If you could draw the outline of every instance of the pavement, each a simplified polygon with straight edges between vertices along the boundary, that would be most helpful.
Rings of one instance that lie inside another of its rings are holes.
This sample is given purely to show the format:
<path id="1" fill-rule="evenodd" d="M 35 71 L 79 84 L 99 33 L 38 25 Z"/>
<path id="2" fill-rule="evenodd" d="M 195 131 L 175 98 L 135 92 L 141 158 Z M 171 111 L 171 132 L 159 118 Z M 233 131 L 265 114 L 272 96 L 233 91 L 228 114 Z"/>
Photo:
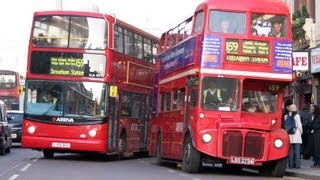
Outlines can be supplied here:
<path id="1" fill-rule="evenodd" d="M 320 168 L 312 168 L 310 167 L 314 164 L 313 163 L 312 159 L 310 160 L 301 159 L 301 165 L 300 169 L 296 169 L 296 168 L 291 169 L 287 168 L 286 171 L 286 176 L 292 176 L 306 179 L 315 180 L 320 180 Z"/>

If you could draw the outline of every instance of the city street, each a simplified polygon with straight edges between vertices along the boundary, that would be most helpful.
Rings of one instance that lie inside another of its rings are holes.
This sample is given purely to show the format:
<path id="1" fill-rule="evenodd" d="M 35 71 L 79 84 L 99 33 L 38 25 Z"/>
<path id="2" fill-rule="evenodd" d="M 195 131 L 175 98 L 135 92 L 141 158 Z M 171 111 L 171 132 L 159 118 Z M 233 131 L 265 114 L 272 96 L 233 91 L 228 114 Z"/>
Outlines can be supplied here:
<path id="1" fill-rule="evenodd" d="M 242 180 L 246 179 L 301 179 L 299 178 L 288 177 L 280 178 L 272 178 L 262 177 L 254 173 L 246 171 L 239 173 L 223 171 L 221 168 L 205 167 L 200 174 L 188 174 L 183 172 L 178 168 L 172 165 L 168 164 L 165 166 L 159 166 L 155 164 L 155 159 L 150 157 L 146 158 L 136 158 L 125 160 L 118 160 L 114 161 L 110 160 L 104 160 L 103 158 L 96 156 L 87 156 L 75 154 L 58 154 L 52 159 L 44 159 L 41 152 L 29 150 L 30 149 L 22 149 L 18 146 L 14 146 L 11 150 L 11 153 L 7 154 L 4 156 L 0 156 L 0 180 L 38 180 L 75 179 L 79 180 L 100 179 L 111 179 L 115 180 L 130 179 L 141 179 L 164 180 L 162 179 L 187 180 L 232 179 Z"/>

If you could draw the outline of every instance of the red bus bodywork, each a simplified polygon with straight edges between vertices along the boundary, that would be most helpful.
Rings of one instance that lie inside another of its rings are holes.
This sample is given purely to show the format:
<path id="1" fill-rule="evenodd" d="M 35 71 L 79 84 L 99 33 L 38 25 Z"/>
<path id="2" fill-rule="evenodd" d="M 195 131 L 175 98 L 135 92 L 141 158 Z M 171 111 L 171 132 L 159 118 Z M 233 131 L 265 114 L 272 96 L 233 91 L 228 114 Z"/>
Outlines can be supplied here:
<path id="1" fill-rule="evenodd" d="M 138 35 L 155 44 L 158 42 L 158 38 L 109 15 L 85 12 L 61 11 L 51 11 L 49 12 L 35 12 L 34 17 L 34 26 L 36 30 L 31 30 L 26 81 L 26 104 L 23 124 L 22 147 L 43 150 L 45 157 L 52 158 L 55 152 L 93 152 L 105 154 L 117 154 L 121 157 L 139 152 L 147 151 L 147 133 L 145 129 L 148 125 L 149 109 L 145 104 L 146 110 L 142 112 L 143 116 L 135 117 L 123 114 L 124 100 L 125 94 L 134 94 L 135 100 L 141 104 L 147 101 L 151 103 L 149 96 L 153 94 L 154 62 L 140 59 L 116 50 L 114 34 L 115 25 L 126 31 Z M 60 34 L 49 37 L 50 32 L 44 32 L 37 24 L 45 23 L 50 21 L 52 26 L 59 27 L 57 22 L 63 23 L 70 20 L 77 28 L 86 25 L 87 33 L 79 32 L 85 34 L 85 38 L 76 37 L 70 38 Z M 41 110 L 42 107 L 47 107 L 46 103 L 38 102 L 41 93 L 48 89 L 40 89 L 44 86 L 63 87 L 52 90 L 62 104 L 61 110 L 58 106 L 53 109 Z M 89 43 L 91 34 L 90 25 L 87 21 L 94 21 L 106 25 L 92 31 L 102 30 L 105 39 L 97 39 L 104 42 L 105 48 L 92 48 L 96 42 Z M 36 43 L 45 38 L 49 38 L 53 44 L 55 38 L 59 38 L 59 48 L 46 45 L 42 47 Z M 71 47 L 73 41 L 87 41 L 86 46 Z M 111 86 L 117 87 L 116 97 L 109 96 Z M 85 18 L 85 23 L 76 20 L 72 21 L 72 18 Z M 80 62 L 80 67 L 73 66 L 71 62 Z M 87 70 L 81 66 L 88 59 Z M 35 65 L 45 61 L 45 65 L 34 68 Z M 70 66 L 70 69 L 62 68 L 59 63 Z M 73 73 L 77 75 L 63 75 L 63 73 Z M 42 35 L 35 38 L 39 30 Z M 103 63 L 94 66 L 98 61 Z M 82 112 L 71 112 L 75 109 Z M 87 102 L 92 103 L 87 106 Z"/>
<path id="2" fill-rule="evenodd" d="M 202 162 L 211 163 L 221 163 L 225 167 L 241 167 L 248 166 L 259 169 L 263 173 L 275 176 L 283 176 L 285 172 L 289 146 L 289 140 L 286 131 L 281 128 L 283 90 L 286 85 L 292 82 L 291 50 L 292 52 L 290 13 L 289 9 L 283 2 L 270 0 L 246 0 L 242 1 L 230 0 L 208 0 L 197 7 L 194 16 L 162 35 L 159 44 L 159 54 L 157 60 L 157 67 L 156 80 L 160 85 L 154 90 L 158 92 L 157 103 L 154 109 L 156 115 L 151 122 L 150 154 L 157 157 L 158 165 L 165 161 L 182 161 L 182 170 L 192 173 L 199 172 Z M 219 103 L 226 104 L 215 109 L 207 108 L 204 103 L 205 97 L 203 90 L 207 89 L 209 80 L 215 81 L 221 88 L 222 93 L 231 100 L 226 99 Z M 237 20 L 237 24 L 233 25 L 234 31 L 225 33 L 216 30 L 219 21 L 225 18 L 224 14 L 229 15 L 230 25 Z M 282 30 L 286 31 L 284 37 L 276 38 L 270 36 L 273 25 L 277 20 L 281 20 Z M 254 113 L 244 110 L 248 103 L 259 103 L 261 110 Z M 181 27 L 190 22 L 193 26 L 190 34 Z M 179 94 L 183 97 L 183 105 L 181 109 L 176 108 Z M 264 110 L 267 105 L 273 110 L 269 113 Z M 254 34 L 253 30 L 259 30 L 258 35 Z M 271 106 L 267 100 L 272 100 Z M 270 32 L 266 32 L 269 28 Z"/>

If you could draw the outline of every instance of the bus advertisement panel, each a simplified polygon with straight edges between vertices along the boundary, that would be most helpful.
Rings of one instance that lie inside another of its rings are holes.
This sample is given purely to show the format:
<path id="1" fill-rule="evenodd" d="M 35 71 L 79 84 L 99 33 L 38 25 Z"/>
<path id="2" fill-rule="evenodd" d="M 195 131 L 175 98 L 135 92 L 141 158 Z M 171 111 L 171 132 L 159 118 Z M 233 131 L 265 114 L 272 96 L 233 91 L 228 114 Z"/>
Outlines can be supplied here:
<path id="1" fill-rule="evenodd" d="M 92 152 L 110 155 L 117 155 L 121 158 L 141 152 L 147 152 L 148 133 L 147 129 L 150 117 L 153 92 L 153 80 L 155 67 L 154 60 L 157 49 L 158 38 L 109 15 L 95 13 L 67 11 L 49 11 L 45 12 L 35 12 L 31 34 L 30 38 L 26 82 L 26 89 L 22 141 L 22 147 L 31 149 L 42 150 L 45 158 L 54 158 L 54 153 L 65 152 Z"/>
<path id="2" fill-rule="evenodd" d="M 289 141 L 287 132 L 281 128 L 282 120 L 283 89 L 293 80 L 291 59 L 292 55 L 290 12 L 285 3 L 272 0 L 260 0 L 254 1 L 246 0 L 239 2 L 235 0 L 222 1 L 218 0 L 210 0 L 198 5 L 194 15 L 162 35 L 159 44 L 159 52 L 156 63 L 156 76 L 158 84 L 155 89 L 158 94 L 154 108 L 154 116 L 151 122 L 150 154 L 157 157 L 158 165 L 168 160 L 182 163 L 182 170 L 191 173 L 199 172 L 202 163 L 222 164 L 224 168 L 237 168 L 248 167 L 257 169 L 262 174 L 274 176 L 283 176 L 287 165 L 287 159 L 289 148 Z"/>

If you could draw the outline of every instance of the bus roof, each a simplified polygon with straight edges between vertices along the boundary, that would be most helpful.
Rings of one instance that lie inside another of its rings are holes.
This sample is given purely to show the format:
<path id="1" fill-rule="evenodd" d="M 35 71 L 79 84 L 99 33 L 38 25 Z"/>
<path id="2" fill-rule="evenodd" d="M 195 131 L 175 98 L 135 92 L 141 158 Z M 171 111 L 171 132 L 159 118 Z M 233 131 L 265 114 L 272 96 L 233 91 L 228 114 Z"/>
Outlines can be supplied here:
<path id="1" fill-rule="evenodd" d="M 111 17 L 116 19 L 115 21 L 122 25 L 142 34 L 150 38 L 154 39 L 158 41 L 159 39 L 159 37 L 157 37 L 141 29 L 140 29 L 133 25 L 131 25 L 119 19 L 118 18 L 117 20 L 115 15 L 97 13 L 93 12 L 77 11 L 76 11 L 39 11 L 34 13 L 34 16 L 38 16 L 55 15 L 79 16 L 83 16 L 99 18 L 107 18 Z"/>
<path id="2" fill-rule="evenodd" d="M 279 14 L 284 13 L 289 13 L 285 15 L 289 15 L 290 13 L 288 6 L 283 2 L 280 0 L 229 0 L 206 0 L 206 1 L 200 4 L 196 9 L 196 11 L 198 11 L 202 9 L 213 9 L 224 10 L 229 11 L 227 10 L 234 11 L 247 11 L 258 12 L 265 13 L 263 12 Z"/>

